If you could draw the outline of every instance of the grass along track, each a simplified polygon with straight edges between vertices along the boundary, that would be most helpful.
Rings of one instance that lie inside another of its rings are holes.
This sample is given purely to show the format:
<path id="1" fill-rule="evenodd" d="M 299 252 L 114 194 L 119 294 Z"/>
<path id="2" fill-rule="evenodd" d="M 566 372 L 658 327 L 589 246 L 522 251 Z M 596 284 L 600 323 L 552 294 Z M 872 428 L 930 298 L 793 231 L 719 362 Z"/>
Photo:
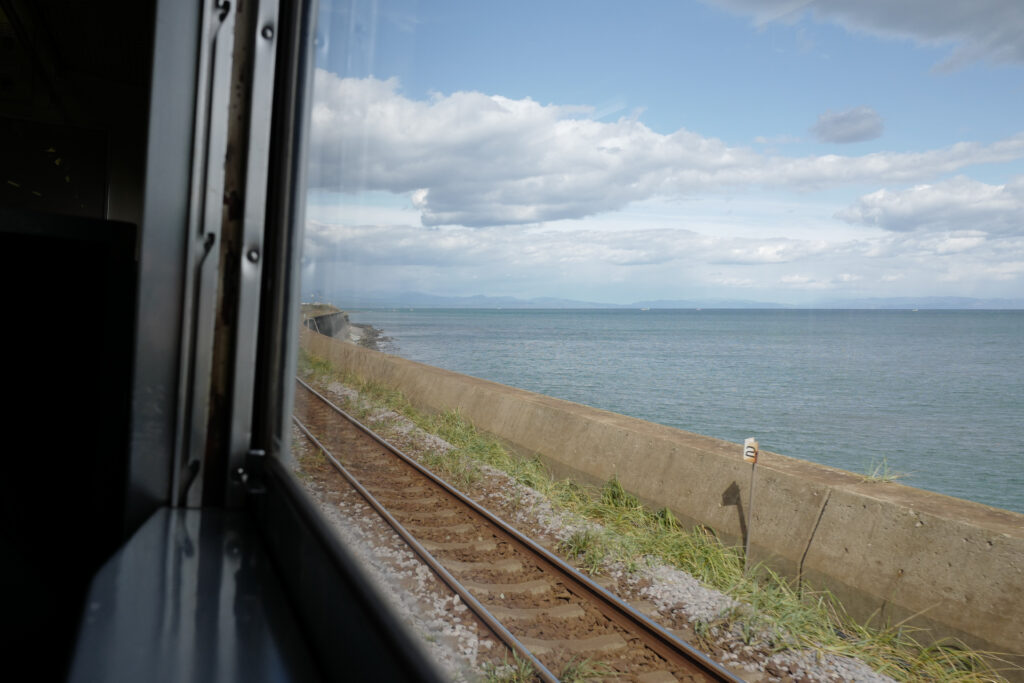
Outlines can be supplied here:
<path id="1" fill-rule="evenodd" d="M 600 488 L 585 487 L 568 480 L 553 480 L 540 461 L 511 457 L 495 439 L 478 431 L 457 413 L 425 414 L 415 409 L 398 391 L 340 372 L 326 360 L 302 352 L 299 363 L 301 375 L 322 387 L 331 387 L 347 395 L 346 408 L 407 448 L 419 452 L 419 460 L 475 496 L 487 496 L 488 467 L 500 470 L 516 483 L 506 486 L 506 516 L 517 516 L 520 496 L 524 507 L 536 507 L 540 499 L 555 513 L 588 520 L 589 524 L 560 539 L 559 550 L 589 572 L 605 575 L 616 570 L 630 582 L 636 574 L 642 584 L 648 565 L 684 570 L 708 586 L 737 599 L 735 607 L 717 616 L 667 614 L 665 609 L 655 617 L 667 626 L 690 631 L 708 652 L 722 661 L 757 663 L 769 680 L 798 680 L 808 675 L 805 664 L 826 663 L 832 658 L 852 657 L 897 680 L 974 681 L 1005 680 L 990 665 L 999 658 L 951 643 L 924 645 L 917 642 L 914 631 L 899 624 L 881 628 L 862 625 L 848 618 L 831 594 L 796 591 L 787 581 L 763 571 L 744 575 L 741 549 L 723 546 L 708 529 L 683 530 L 668 512 L 648 510 L 613 481 Z M 412 443 L 403 421 L 440 438 L 444 448 Z M 622 582 L 617 590 L 633 590 Z"/>
<path id="2" fill-rule="evenodd" d="M 582 658 L 601 661 L 605 674 L 625 681 L 716 681 L 737 679 L 633 610 L 466 498 L 452 490 L 351 421 L 308 387 L 301 384 L 296 395 L 296 415 L 323 448 L 345 460 L 338 468 L 350 472 L 374 499 L 378 499 L 396 520 L 468 590 L 467 605 L 479 600 L 516 635 L 510 644 L 525 658 L 536 655 L 535 669 L 563 671 Z M 553 674 L 544 673 L 542 679 L 557 680 Z"/>

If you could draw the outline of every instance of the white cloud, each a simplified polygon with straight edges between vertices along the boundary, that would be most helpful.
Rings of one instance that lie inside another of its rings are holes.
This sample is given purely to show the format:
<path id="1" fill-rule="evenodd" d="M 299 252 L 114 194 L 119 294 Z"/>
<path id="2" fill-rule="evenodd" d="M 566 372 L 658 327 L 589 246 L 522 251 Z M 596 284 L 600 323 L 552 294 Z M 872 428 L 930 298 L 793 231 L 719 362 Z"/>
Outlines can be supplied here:
<path id="1" fill-rule="evenodd" d="M 799 289 L 815 290 L 820 289 L 828 289 L 834 287 L 834 282 L 830 279 L 820 279 L 803 274 L 792 274 L 784 276 L 779 279 L 779 283 L 788 287 Z"/>
<path id="2" fill-rule="evenodd" d="M 307 220 L 304 279 L 308 289 L 358 291 L 368 289 L 404 289 L 453 294 L 551 295 L 621 303 L 656 298 L 687 298 L 696 286 L 707 295 L 785 301 L 826 291 L 875 296 L 912 295 L 919 292 L 946 293 L 968 292 L 1007 297 L 1024 279 L 1024 235 L 990 235 L 977 231 L 879 233 L 863 238 L 802 239 L 717 234 L 721 227 L 713 222 L 694 228 L 631 228 L 628 220 L 613 230 L 601 219 L 586 219 L 553 227 L 509 226 L 482 229 L 457 226 L 426 228 L 416 225 L 335 225 Z"/>
<path id="3" fill-rule="evenodd" d="M 406 225 L 336 225 L 310 220 L 307 224 L 304 258 L 314 261 L 390 265 L 416 265 L 447 266 L 473 264 L 506 263 L 527 266 L 549 266 L 568 263 L 590 263 L 608 266 L 647 266 L 671 263 L 709 263 L 741 266 L 786 263 L 802 260 L 827 250 L 830 246 L 825 241 L 781 238 L 756 239 L 708 236 L 687 229 L 622 229 L 614 231 L 596 230 L 589 227 L 577 230 L 554 230 L 518 227 L 479 229 L 454 226 L 432 229 Z"/>
<path id="4" fill-rule="evenodd" d="M 953 68 L 985 58 L 998 63 L 1024 63 L 1024 4 L 1017 0 L 847 0 L 816 2 L 810 0 L 704 0 L 740 13 L 753 15 L 758 22 L 792 21 L 808 13 L 818 20 L 837 23 L 851 30 L 868 32 L 882 37 L 908 39 L 927 45 L 951 45 L 955 50 L 943 66 Z"/>
<path id="5" fill-rule="evenodd" d="M 935 248 L 936 253 L 941 254 L 958 253 L 971 250 L 985 243 L 985 236 L 970 235 L 968 236 L 949 236 L 942 240 Z"/>
<path id="6" fill-rule="evenodd" d="M 960 176 L 942 182 L 918 185 L 904 190 L 894 191 L 883 189 L 863 196 L 851 206 L 837 213 L 836 217 L 851 223 L 875 226 L 894 231 L 933 230 L 938 231 L 961 230 L 979 230 L 991 233 L 1024 234 L 1024 176 L 1019 176 L 1004 185 L 991 185 Z"/>
<path id="7" fill-rule="evenodd" d="M 873 264 L 885 272 L 878 280 L 889 285 L 908 286 L 915 282 L 928 283 L 942 282 L 957 285 L 953 292 L 988 292 L 990 296 L 1016 297 L 1020 290 L 1011 288 L 1006 283 L 1017 283 L 1024 278 L 1024 235 L 987 234 L 976 230 L 963 231 L 893 233 L 874 242 L 874 249 L 861 264 L 865 268 L 871 268 Z"/>
<path id="8" fill-rule="evenodd" d="M 778 282 L 787 288 L 805 290 L 820 290 L 837 288 L 862 280 L 862 276 L 850 273 L 842 273 L 834 276 L 825 274 L 818 276 L 814 276 L 800 273 L 781 276 Z"/>
<path id="9" fill-rule="evenodd" d="M 992 238 L 981 231 L 949 231 L 945 232 L 923 232 L 893 235 L 892 239 L 879 241 L 885 246 L 871 256 L 897 257 L 923 259 L 966 254 L 973 251 L 973 255 L 984 259 L 1001 260 L 998 249 L 1013 248 L 1008 240 L 999 238 Z"/>
<path id="10" fill-rule="evenodd" d="M 429 101 L 414 101 L 399 94 L 397 80 L 345 79 L 317 69 L 312 132 L 310 186 L 351 193 L 374 191 L 410 193 L 424 225 L 496 226 L 578 218 L 618 210 L 635 201 L 754 187 L 780 187 L 804 190 L 850 183 L 919 181 L 975 164 L 1001 162 L 1024 157 L 1024 133 L 989 145 L 964 142 L 942 149 L 910 153 L 882 152 L 855 157 L 835 155 L 797 158 L 765 155 L 746 147 L 738 147 L 682 129 L 668 135 L 655 132 L 633 117 L 605 123 L 583 117 L 583 109 L 467 92 L 433 96 Z"/>
<path id="11" fill-rule="evenodd" d="M 752 264 L 786 263 L 812 256 L 826 250 L 830 246 L 824 241 L 811 241 L 780 238 L 756 240 L 721 240 L 723 248 L 714 258 L 713 263 Z"/>
<path id="12" fill-rule="evenodd" d="M 996 264 L 992 264 L 986 267 L 986 272 L 997 280 L 1013 280 L 1024 276 L 1024 260 Z"/>
<path id="13" fill-rule="evenodd" d="M 865 106 L 860 106 L 848 110 L 835 112 L 830 110 L 820 115 L 816 123 L 811 130 L 816 139 L 822 142 L 841 143 L 851 143 L 872 140 L 881 136 L 885 125 L 880 115 L 872 108 Z"/>
<path id="14" fill-rule="evenodd" d="M 757 286 L 759 283 L 750 278 L 728 277 L 717 273 L 712 275 L 707 279 L 713 284 L 725 287 L 742 288 L 749 288 Z"/>

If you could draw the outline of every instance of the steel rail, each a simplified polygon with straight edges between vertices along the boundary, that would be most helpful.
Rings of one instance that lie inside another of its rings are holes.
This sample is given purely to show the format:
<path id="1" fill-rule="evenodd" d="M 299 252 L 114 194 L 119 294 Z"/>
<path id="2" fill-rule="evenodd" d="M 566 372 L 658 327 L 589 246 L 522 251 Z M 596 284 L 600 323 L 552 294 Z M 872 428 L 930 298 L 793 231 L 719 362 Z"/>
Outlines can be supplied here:
<path id="1" fill-rule="evenodd" d="M 594 582 L 556 555 L 520 532 L 509 524 L 456 489 L 425 467 L 379 436 L 370 429 L 300 379 L 295 379 L 300 385 L 388 451 L 432 481 L 446 492 L 474 511 L 500 531 L 524 546 L 557 573 L 567 580 L 567 584 L 578 595 L 589 598 L 608 619 L 629 631 L 643 634 L 653 650 L 670 662 L 682 660 L 713 680 L 734 683 L 743 683 L 743 679 L 737 677 L 691 645 L 671 634 L 660 625 L 637 611 L 608 590 Z"/>
<path id="2" fill-rule="evenodd" d="M 440 580 L 446 584 L 488 628 L 494 636 L 517 654 L 530 662 L 537 676 L 546 683 L 558 683 L 558 678 L 546 667 L 502 624 L 416 539 L 408 531 L 335 457 L 294 414 L 292 419 L 299 428 L 321 451 L 334 467 L 360 495 L 436 574 Z"/>

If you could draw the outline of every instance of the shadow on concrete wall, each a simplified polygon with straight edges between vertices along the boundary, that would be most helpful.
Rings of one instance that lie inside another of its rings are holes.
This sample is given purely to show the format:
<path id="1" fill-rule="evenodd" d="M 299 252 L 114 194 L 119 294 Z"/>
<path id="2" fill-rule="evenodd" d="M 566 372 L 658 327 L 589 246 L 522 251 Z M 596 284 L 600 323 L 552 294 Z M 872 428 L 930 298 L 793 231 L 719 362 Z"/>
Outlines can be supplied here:
<path id="1" fill-rule="evenodd" d="M 741 498 L 740 488 L 737 482 L 733 481 L 725 490 L 722 494 L 721 500 L 723 506 L 735 506 L 737 511 L 742 543 L 745 546 L 747 542 L 747 537 L 748 531 L 746 523 L 746 519 Z"/>

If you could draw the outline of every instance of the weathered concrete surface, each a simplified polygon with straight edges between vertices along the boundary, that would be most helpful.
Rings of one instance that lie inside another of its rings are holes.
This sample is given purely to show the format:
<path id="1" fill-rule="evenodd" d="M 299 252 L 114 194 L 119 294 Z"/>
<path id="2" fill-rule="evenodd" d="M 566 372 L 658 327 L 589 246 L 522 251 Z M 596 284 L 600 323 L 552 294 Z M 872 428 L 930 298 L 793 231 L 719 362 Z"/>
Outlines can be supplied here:
<path id="1" fill-rule="evenodd" d="M 1016 655 L 1024 661 L 1024 515 L 895 484 L 865 482 L 859 475 L 763 451 L 757 467 L 754 513 L 750 531 L 752 558 L 810 586 L 833 590 L 854 617 L 902 621 L 929 630 L 927 638 L 956 637 L 976 648 Z M 540 455 L 556 469 L 601 482 L 617 475 L 623 486 L 649 504 L 668 507 L 685 522 L 709 526 L 728 542 L 740 543 L 745 538 L 750 466 L 741 460 L 741 446 L 428 366 L 343 343 L 303 330 L 302 345 L 356 375 L 400 389 L 413 404 L 428 411 L 459 409 L 479 428 L 498 436 L 523 453 Z"/>
<path id="2" fill-rule="evenodd" d="M 303 320 L 303 324 L 308 328 L 326 336 L 343 339 L 348 339 L 351 333 L 352 326 L 348 316 L 346 313 L 339 311 L 338 312 L 323 314 L 307 317 Z"/>

